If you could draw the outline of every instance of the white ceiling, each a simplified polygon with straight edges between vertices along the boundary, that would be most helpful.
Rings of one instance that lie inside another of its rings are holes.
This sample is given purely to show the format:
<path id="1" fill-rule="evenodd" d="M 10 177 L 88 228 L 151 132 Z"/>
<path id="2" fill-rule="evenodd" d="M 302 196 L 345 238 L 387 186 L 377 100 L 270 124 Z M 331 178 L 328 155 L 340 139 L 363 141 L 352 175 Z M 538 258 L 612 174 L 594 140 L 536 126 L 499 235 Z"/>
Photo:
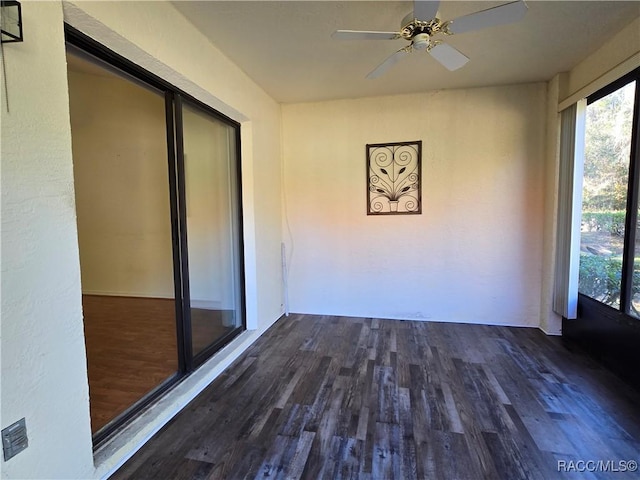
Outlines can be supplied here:
<path id="1" fill-rule="evenodd" d="M 175 1 L 174 6 L 222 51 L 277 101 L 285 103 L 421 92 L 429 90 L 523 83 L 549 80 L 558 72 L 569 70 L 640 14 L 640 1 L 529 1 L 529 9 L 523 21 L 515 24 L 447 37 L 446 41 L 472 60 L 461 69 L 451 73 L 425 53 L 415 52 L 375 81 L 365 79 L 365 75 L 395 51 L 407 44 L 406 40 L 344 41 L 332 40 L 330 34 L 337 29 L 397 31 L 404 16 L 413 10 L 413 1 Z M 446 20 L 504 3 L 499 1 L 442 1 L 439 18 Z"/>

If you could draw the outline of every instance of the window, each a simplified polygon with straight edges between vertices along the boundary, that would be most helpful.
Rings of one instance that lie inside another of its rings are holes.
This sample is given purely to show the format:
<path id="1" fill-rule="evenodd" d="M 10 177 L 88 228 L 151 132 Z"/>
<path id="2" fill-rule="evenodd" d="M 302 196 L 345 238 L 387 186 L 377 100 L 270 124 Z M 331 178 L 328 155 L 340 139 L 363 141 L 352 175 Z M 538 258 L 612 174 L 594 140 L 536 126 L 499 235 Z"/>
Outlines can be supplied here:
<path id="1" fill-rule="evenodd" d="M 638 132 L 639 72 L 635 71 L 588 98 L 585 123 L 585 148 L 582 199 L 582 213 L 580 238 L 579 293 L 610 307 L 635 317 L 640 317 L 640 250 L 637 245 L 638 211 Z"/>

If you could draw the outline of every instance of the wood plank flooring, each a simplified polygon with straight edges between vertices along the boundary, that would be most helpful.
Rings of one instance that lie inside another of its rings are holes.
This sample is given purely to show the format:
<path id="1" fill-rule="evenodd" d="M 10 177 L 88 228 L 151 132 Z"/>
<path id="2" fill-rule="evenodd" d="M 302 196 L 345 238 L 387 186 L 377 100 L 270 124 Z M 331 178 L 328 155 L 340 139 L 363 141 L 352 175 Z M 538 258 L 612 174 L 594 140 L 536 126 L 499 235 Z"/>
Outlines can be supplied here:
<path id="1" fill-rule="evenodd" d="M 89 386 L 92 433 L 96 432 L 177 371 L 178 367 L 174 300 L 168 299 L 121 297 L 94 295 L 83 295 L 83 310 Z"/>
<path id="2" fill-rule="evenodd" d="M 558 464 L 590 460 L 617 461 L 640 460 L 640 395 L 578 351 L 568 351 L 558 338 L 549 338 L 536 329 L 301 315 L 292 315 L 278 321 L 228 369 L 113 475 L 112 479 L 238 479 L 251 478 L 360 479 L 581 479 L 638 478 L 638 473 L 584 472 L 558 471 Z"/>
<path id="3" fill-rule="evenodd" d="M 175 304 L 174 299 L 129 297 L 96 295 L 83 295 L 83 310 L 89 384 L 92 433 L 96 432 L 178 371 L 178 359 L 176 333 Z M 192 313 L 193 348 L 196 354 L 231 329 L 223 325 L 223 318 L 228 312 L 193 308 Z"/>

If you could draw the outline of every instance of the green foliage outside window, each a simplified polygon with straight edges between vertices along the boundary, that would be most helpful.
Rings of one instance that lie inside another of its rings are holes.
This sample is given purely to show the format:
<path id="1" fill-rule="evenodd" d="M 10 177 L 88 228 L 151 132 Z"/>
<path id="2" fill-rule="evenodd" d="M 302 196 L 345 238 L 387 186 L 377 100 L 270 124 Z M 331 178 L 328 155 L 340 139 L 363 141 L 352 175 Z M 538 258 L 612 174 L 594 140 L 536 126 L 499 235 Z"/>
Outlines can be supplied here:
<path id="1" fill-rule="evenodd" d="M 592 103 L 587 107 L 581 229 L 581 249 L 579 269 L 579 292 L 614 307 L 619 307 L 622 275 L 622 253 L 624 240 L 629 164 L 635 85 L 632 83 Z M 640 293 L 640 272 L 637 268 L 640 257 L 634 263 L 635 269 L 632 281 L 632 299 Z M 634 250 L 640 253 L 639 243 Z M 632 310 L 637 314 L 634 306 L 632 301 Z"/>
<path id="2" fill-rule="evenodd" d="M 583 182 L 583 210 L 588 212 L 609 211 L 624 211 L 626 207 L 627 183 L 630 154 L 630 138 L 633 114 L 633 85 L 621 89 L 599 100 L 588 106 L 587 111 L 584 173 Z"/>
<path id="3" fill-rule="evenodd" d="M 620 298 L 620 290 L 622 266 L 622 259 L 619 257 L 609 257 L 594 255 L 587 253 L 581 253 L 580 259 L 579 276 L 580 292 L 590 297 L 600 301 L 608 305 L 618 305 Z M 633 274 L 632 291 L 632 298 L 636 295 L 640 293 L 640 270 L 635 269 Z M 640 258 L 638 258 L 635 263 L 637 265 Z"/>
<path id="4" fill-rule="evenodd" d="M 625 211 L 602 211 L 600 212 L 584 211 L 582 213 L 582 231 L 607 233 L 613 235 L 621 237 L 624 237 L 625 215 Z"/>

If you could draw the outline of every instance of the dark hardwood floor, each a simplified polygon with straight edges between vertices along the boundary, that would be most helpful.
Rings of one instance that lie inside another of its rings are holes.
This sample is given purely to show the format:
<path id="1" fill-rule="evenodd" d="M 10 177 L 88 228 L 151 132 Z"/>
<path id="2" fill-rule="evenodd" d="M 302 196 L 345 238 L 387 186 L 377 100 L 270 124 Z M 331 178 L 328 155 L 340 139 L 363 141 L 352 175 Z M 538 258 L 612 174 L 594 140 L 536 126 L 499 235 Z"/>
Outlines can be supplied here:
<path id="1" fill-rule="evenodd" d="M 96 432 L 177 371 L 178 367 L 174 301 L 170 299 L 83 295 L 83 310 L 89 386 L 92 433 Z"/>
<path id="2" fill-rule="evenodd" d="M 178 371 L 178 361 L 175 313 L 175 301 L 171 299 L 92 295 L 83 295 L 83 310 L 89 386 L 92 432 L 95 433 Z M 192 309 L 193 350 L 197 353 L 231 329 L 223 325 L 223 319 L 228 312 L 216 310 Z"/>
<path id="3" fill-rule="evenodd" d="M 113 475 L 112 479 L 238 479 L 249 478 L 362 479 L 592 479 L 639 479 L 638 472 L 610 472 L 627 462 L 640 460 L 640 395 L 578 351 L 565 350 L 559 338 L 550 338 L 536 329 L 405 321 L 295 315 L 279 320 L 255 344 Z M 571 471 L 571 467 L 593 470 L 598 460 L 609 462 L 609 471 Z"/>

